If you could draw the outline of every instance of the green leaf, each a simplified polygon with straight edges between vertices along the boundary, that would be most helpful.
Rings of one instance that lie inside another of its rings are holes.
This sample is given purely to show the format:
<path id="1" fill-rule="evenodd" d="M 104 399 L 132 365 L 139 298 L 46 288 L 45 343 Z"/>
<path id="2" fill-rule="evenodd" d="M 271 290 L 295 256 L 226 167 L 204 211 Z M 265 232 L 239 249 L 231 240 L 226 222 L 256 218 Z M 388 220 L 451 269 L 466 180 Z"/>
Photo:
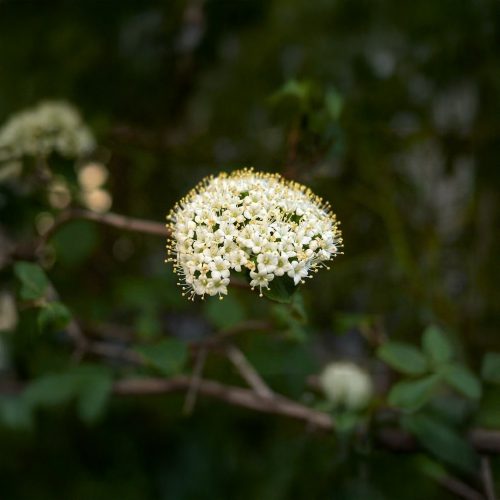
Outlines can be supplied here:
<path id="1" fill-rule="evenodd" d="M 65 372 L 60 374 L 52 374 L 41 376 L 30 383 L 23 393 L 23 397 L 26 403 L 32 408 L 60 405 L 67 402 L 76 395 L 76 380 Z"/>
<path id="2" fill-rule="evenodd" d="M 90 423 L 95 421 L 99 418 L 103 411 L 111 393 L 112 387 L 112 377 L 109 371 L 100 367 L 95 367 L 78 374 L 80 376 L 79 389 L 79 394 L 77 402 L 77 410 L 78 414 L 83 421 Z"/>
<path id="3" fill-rule="evenodd" d="M 19 430 L 27 430 L 32 428 L 33 424 L 33 418 L 31 410 L 28 405 L 25 404 L 22 397 L 13 397 L 11 398 L 0 398 L 0 423 L 9 428 Z"/>
<path id="4" fill-rule="evenodd" d="M 38 321 L 39 331 L 44 332 L 49 330 L 58 331 L 65 327 L 71 321 L 71 314 L 65 305 L 59 302 L 51 302 L 43 305 L 38 314 Z"/>
<path id="5" fill-rule="evenodd" d="M 451 344 L 441 329 L 436 326 L 430 326 L 423 332 L 422 343 L 423 349 L 430 361 L 437 365 L 439 365 L 447 362 L 451 359 L 453 351 Z"/>
<path id="6" fill-rule="evenodd" d="M 20 297 L 24 300 L 35 300 L 43 297 L 49 285 L 49 282 L 45 273 L 39 265 L 34 263 L 21 261 L 16 263 L 14 266 L 14 272 L 21 283 Z"/>
<path id="7" fill-rule="evenodd" d="M 288 304 L 292 302 L 294 295 L 294 293 L 298 290 L 298 286 L 295 286 L 293 280 L 287 276 L 283 276 L 281 277 L 277 277 L 269 284 L 269 289 L 264 288 L 262 289 L 263 295 L 273 301 L 280 303 L 284 303 Z"/>
<path id="8" fill-rule="evenodd" d="M 138 346 L 135 350 L 142 355 L 147 362 L 166 376 L 170 376 L 180 372 L 186 364 L 188 353 L 187 347 L 185 343 L 174 338 L 170 338 L 153 345 Z"/>
<path id="9" fill-rule="evenodd" d="M 500 353 L 489 352 L 485 356 L 483 360 L 482 368 L 481 372 L 482 378 L 488 382 L 491 382 L 496 384 L 500 384 Z"/>
<path id="10" fill-rule="evenodd" d="M 469 443 L 452 428 L 436 418 L 423 414 L 406 415 L 400 420 L 403 427 L 414 435 L 423 446 L 435 456 L 443 461 L 456 467 L 465 472 L 474 472 L 477 466 L 478 460 L 477 456 Z"/>
<path id="11" fill-rule="evenodd" d="M 438 375 L 432 374 L 417 380 L 402 381 L 394 385 L 389 393 L 388 400 L 390 405 L 413 411 L 417 410 L 430 400 L 439 384 L 441 379 Z"/>
<path id="12" fill-rule="evenodd" d="M 94 224 L 88 221 L 76 220 L 64 225 L 52 238 L 52 242 L 56 251 L 57 257 L 59 262 L 68 267 L 73 267 L 80 264 L 91 255 L 94 250 L 98 245 L 99 237 L 98 231 Z"/>
<path id="13" fill-rule="evenodd" d="M 296 341 L 303 342 L 308 338 L 308 332 L 306 327 L 307 321 L 307 315 L 302 295 L 299 289 L 294 295 L 290 304 L 273 304 L 271 311 L 277 329 L 281 329 L 286 330 L 285 334 L 288 339 Z"/>
<path id="14" fill-rule="evenodd" d="M 227 295 L 223 300 L 206 300 L 204 306 L 204 312 L 209 321 L 218 329 L 226 329 L 231 327 L 245 319 L 246 316 L 244 308 L 237 298 L 231 295 Z"/>
<path id="15" fill-rule="evenodd" d="M 481 400 L 479 411 L 476 417 L 477 426 L 495 429 L 500 428 L 500 392 L 497 387 L 490 387 L 485 388 L 484 394 Z"/>
<path id="16" fill-rule="evenodd" d="M 442 373 L 445 381 L 458 392 L 471 399 L 479 399 L 481 396 L 482 390 L 480 381 L 473 373 L 464 366 L 454 363 L 444 368 Z"/>
<path id="17" fill-rule="evenodd" d="M 343 106 L 343 98 L 336 90 L 332 88 L 326 92 L 325 99 L 325 103 L 326 109 L 331 118 L 335 121 L 339 119 Z"/>
<path id="18" fill-rule="evenodd" d="M 112 383 L 112 375 L 106 368 L 92 365 L 81 365 L 66 372 L 45 375 L 31 382 L 23 394 L 23 401 L 32 410 L 42 407 L 48 407 L 66 404 L 76 399 L 78 414 L 83 421 L 90 422 L 96 419 L 101 413 L 111 391 Z"/>
<path id="19" fill-rule="evenodd" d="M 151 339 L 160 336 L 162 330 L 162 326 L 158 316 L 155 311 L 145 310 L 143 313 L 138 315 L 135 322 L 135 331 L 137 332 L 137 336 L 141 339 Z"/>
<path id="20" fill-rule="evenodd" d="M 383 344 L 377 351 L 377 356 L 395 370 L 408 375 L 420 375 L 425 374 L 428 368 L 426 359 L 418 349 L 411 345 L 401 342 L 391 341 Z"/>

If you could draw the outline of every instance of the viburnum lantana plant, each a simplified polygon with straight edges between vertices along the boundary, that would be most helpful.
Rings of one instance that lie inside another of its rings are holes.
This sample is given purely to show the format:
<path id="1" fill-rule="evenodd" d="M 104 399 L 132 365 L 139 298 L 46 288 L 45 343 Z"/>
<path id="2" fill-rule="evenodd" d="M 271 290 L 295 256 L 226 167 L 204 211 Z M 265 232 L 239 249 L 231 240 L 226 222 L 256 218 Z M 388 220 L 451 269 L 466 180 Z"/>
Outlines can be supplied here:
<path id="1" fill-rule="evenodd" d="M 272 285 L 273 280 L 287 279 L 296 287 L 321 267 L 328 267 L 326 263 L 338 255 L 342 242 L 339 224 L 329 205 L 301 184 L 286 180 L 278 174 L 256 172 L 252 169 L 242 169 L 229 174 L 222 173 L 216 177 L 209 177 L 203 180 L 184 198 L 178 202 L 167 217 L 171 236 L 167 244 L 168 260 L 173 263 L 185 295 L 192 299 L 197 295 L 225 296 L 232 276 L 241 272 L 246 276 L 252 289 L 258 288 L 260 296 Z"/>

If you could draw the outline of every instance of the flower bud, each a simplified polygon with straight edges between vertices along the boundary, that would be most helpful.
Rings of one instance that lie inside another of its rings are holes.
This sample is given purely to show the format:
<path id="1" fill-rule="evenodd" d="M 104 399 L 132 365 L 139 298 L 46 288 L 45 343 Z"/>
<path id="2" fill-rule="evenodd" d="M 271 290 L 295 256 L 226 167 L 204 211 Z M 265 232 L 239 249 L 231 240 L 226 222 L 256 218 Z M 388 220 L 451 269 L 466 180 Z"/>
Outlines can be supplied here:
<path id="1" fill-rule="evenodd" d="M 343 407 L 349 410 L 360 410 L 366 407 L 369 403 L 373 394 L 373 387 L 371 379 L 367 373 L 354 363 L 343 361 L 329 363 L 324 369 L 319 378 L 320 385 L 328 400 L 337 408 Z"/>

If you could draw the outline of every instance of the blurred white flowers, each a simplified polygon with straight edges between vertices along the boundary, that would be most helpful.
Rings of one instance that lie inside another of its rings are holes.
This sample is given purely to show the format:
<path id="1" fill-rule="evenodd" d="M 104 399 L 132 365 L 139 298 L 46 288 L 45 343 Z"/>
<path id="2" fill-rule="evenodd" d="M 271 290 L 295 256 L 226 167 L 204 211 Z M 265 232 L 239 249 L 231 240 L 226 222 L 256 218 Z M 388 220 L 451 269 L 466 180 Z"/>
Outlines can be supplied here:
<path id="1" fill-rule="evenodd" d="M 18 314 L 14 296 L 10 293 L 6 291 L 0 291 L 0 332 L 5 331 L 13 330 L 16 326 L 18 321 Z"/>
<path id="2" fill-rule="evenodd" d="M 324 369 L 319 378 L 320 385 L 328 400 L 337 408 L 343 408 L 354 411 L 363 409 L 368 405 L 373 395 L 373 387 L 371 379 L 367 373 L 355 364 L 347 361 L 341 361 L 328 364 Z"/>
<path id="3" fill-rule="evenodd" d="M 41 157 L 46 157 L 55 151 L 66 158 L 77 158 L 91 151 L 95 145 L 95 140 L 90 130 L 84 123 L 78 111 L 71 105 L 63 101 L 44 101 L 32 108 L 16 113 L 6 122 L 0 130 L 0 161 L 6 161 L 20 158 L 24 156 Z"/>
<path id="4" fill-rule="evenodd" d="M 195 295 L 226 295 L 232 272 L 248 272 L 251 289 L 258 288 L 261 296 L 263 288 L 269 288 L 276 277 L 288 276 L 296 286 L 338 254 L 342 241 L 335 215 L 331 212 L 329 204 L 324 202 L 307 188 L 295 182 L 287 181 L 277 174 L 257 173 L 250 169 L 246 169 L 205 179 L 173 208 L 168 217 L 172 238 L 167 245 L 169 255 L 167 260 L 173 262 L 175 271 L 180 275 L 184 293 L 193 299 Z"/>
<path id="5" fill-rule="evenodd" d="M 78 172 L 78 181 L 82 191 L 80 195 L 81 200 L 86 207 L 93 211 L 100 213 L 105 213 L 111 208 L 112 202 L 111 193 L 102 187 L 107 181 L 109 173 L 106 167 L 102 163 L 93 162 L 83 165 Z"/>

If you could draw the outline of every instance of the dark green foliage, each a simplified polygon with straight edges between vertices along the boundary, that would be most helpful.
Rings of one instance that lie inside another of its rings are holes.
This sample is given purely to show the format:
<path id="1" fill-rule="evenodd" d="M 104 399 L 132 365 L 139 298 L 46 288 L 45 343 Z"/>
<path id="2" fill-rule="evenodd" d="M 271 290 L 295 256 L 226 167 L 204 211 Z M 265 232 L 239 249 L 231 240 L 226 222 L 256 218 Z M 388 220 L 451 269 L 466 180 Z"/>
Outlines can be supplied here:
<path id="1" fill-rule="evenodd" d="M 104 187 L 112 195 L 112 212 L 163 223 L 167 211 L 204 176 L 247 166 L 297 179 L 330 202 L 342 223 L 346 252 L 297 290 L 287 277 L 274 280 L 262 299 L 240 287 L 223 300 L 185 301 L 165 257 L 164 239 L 79 219 L 63 225 L 41 246 L 41 218 L 59 217 L 61 210 L 50 205 L 42 159 L 27 159 L 22 168 L 0 162 L 0 495 L 7 499 L 210 499 L 274 500 L 455 499 L 443 485 L 457 479 L 483 494 L 477 455 L 466 438 L 473 427 L 500 429 L 499 240 L 498 167 L 500 127 L 499 7 L 495 0 L 435 1 L 228 0 L 119 2 L 52 0 L 38 3 L 0 0 L 0 126 L 13 114 L 46 98 L 73 101 L 95 133 L 99 147 L 88 160 L 105 163 L 109 175 Z M 275 392 L 338 418 L 338 432 L 317 431 L 312 424 L 234 406 L 198 394 L 190 417 L 183 416 L 186 393 L 123 397 L 112 393 L 114 380 L 190 375 L 199 358 L 191 346 L 219 334 L 222 340 L 203 362 L 202 376 L 230 386 L 246 384 L 224 355 L 225 342 L 234 342 Z M 367 408 L 355 416 L 329 407 L 316 382 L 324 364 L 344 357 L 356 361 L 372 374 L 377 393 Z M 45 160 L 51 173 L 69 185 L 72 207 L 81 208 L 83 198 L 74 162 L 53 155 Z M 395 453 L 377 439 L 385 424 L 414 435 L 417 453 Z M 75 345 L 75 324 L 94 343 L 112 344 L 106 355 Z M 490 458 L 498 495 L 500 463 L 495 455 Z"/>

